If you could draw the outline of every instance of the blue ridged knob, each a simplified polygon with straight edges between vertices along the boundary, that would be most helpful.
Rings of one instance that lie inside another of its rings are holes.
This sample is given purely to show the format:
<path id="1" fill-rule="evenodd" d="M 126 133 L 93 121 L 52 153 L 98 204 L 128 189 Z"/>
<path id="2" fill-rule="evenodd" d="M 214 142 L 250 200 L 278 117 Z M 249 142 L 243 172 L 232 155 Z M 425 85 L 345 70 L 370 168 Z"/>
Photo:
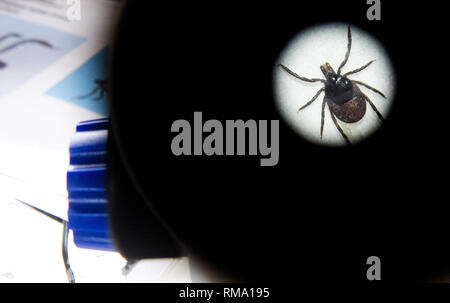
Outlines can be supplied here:
<path id="1" fill-rule="evenodd" d="M 106 147 L 109 124 L 108 118 L 82 122 L 77 125 L 76 132 L 71 141 L 70 148 L 70 167 L 67 174 L 67 186 L 69 201 L 69 210 L 68 212 L 69 228 L 73 231 L 74 241 L 77 247 L 101 250 L 115 250 L 111 240 L 110 233 L 108 226 L 108 216 L 106 206 L 107 201 L 106 194 Z"/>

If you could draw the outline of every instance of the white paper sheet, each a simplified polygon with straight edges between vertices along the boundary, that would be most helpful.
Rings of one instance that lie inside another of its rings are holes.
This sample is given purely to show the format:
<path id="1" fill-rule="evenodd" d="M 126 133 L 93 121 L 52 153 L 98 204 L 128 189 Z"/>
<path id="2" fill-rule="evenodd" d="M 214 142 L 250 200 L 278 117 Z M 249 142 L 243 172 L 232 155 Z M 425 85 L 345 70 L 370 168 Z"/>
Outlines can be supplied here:
<path id="1" fill-rule="evenodd" d="M 101 69 L 119 14 L 119 1 L 107 0 L 81 0 L 81 20 L 69 22 L 66 17 L 68 6 L 66 0 L 41 1 L 19 0 L 0 0 L 0 282 L 67 282 L 61 254 L 62 225 L 14 200 L 14 197 L 63 219 L 67 219 L 66 173 L 69 165 L 69 143 L 77 124 L 81 121 L 104 117 L 107 112 L 105 99 L 95 101 L 80 97 L 95 88 L 95 80 L 106 75 Z M 69 257 L 77 282 L 190 282 L 189 262 L 187 258 L 144 260 L 136 264 L 128 275 L 122 275 L 122 269 L 127 262 L 117 253 L 78 249 L 69 238 Z M 38 43 L 28 43 L 3 52 L 11 45 L 26 39 L 39 39 L 52 45 L 51 49 Z"/>

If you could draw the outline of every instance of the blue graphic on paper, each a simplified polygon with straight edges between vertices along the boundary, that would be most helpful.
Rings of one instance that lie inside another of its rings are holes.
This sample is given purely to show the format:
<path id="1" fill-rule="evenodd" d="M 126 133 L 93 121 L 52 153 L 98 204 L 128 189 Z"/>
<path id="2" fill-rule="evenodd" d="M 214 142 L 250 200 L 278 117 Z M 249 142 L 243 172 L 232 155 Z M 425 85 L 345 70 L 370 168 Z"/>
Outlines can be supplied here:
<path id="1" fill-rule="evenodd" d="M 41 25 L 11 17 L 0 13 L 0 96 L 7 94 L 51 65 L 81 44 L 85 38 L 64 32 Z"/>
<path id="2" fill-rule="evenodd" d="M 107 116 L 108 114 L 108 108 L 106 92 L 107 67 L 108 55 L 108 47 L 106 47 L 95 55 L 79 68 L 48 91 L 47 94 L 52 96 L 82 107 L 102 115 Z"/>

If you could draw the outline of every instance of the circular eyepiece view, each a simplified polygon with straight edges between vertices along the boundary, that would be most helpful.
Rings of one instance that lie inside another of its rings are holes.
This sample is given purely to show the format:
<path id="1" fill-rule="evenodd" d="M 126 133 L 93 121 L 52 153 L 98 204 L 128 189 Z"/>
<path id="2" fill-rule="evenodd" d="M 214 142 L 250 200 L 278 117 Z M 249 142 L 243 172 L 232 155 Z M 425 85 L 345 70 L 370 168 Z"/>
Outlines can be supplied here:
<path id="1" fill-rule="evenodd" d="M 395 93 L 395 78 L 393 66 L 385 49 L 377 39 L 356 26 L 343 23 L 328 23 L 307 28 L 294 36 L 281 53 L 274 67 L 274 96 L 281 115 L 300 136 L 313 143 L 334 146 L 343 146 L 358 143 L 382 126 L 388 115 Z"/>

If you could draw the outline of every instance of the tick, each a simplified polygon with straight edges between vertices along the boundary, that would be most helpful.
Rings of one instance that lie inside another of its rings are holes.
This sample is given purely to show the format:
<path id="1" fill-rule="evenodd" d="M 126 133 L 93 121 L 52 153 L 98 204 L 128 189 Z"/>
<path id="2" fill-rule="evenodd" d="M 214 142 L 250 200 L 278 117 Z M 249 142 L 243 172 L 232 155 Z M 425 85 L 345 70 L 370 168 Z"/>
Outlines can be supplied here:
<path id="1" fill-rule="evenodd" d="M 46 48 L 53 49 L 53 45 L 46 41 L 38 39 L 24 39 L 23 40 L 21 35 L 17 33 L 9 33 L 2 36 L 0 36 L 0 42 L 2 42 L 8 39 L 13 38 L 18 39 L 22 39 L 16 42 L 5 47 L 0 49 L 0 54 L 2 54 L 10 51 L 15 49 L 20 46 L 27 44 L 36 44 Z M 7 66 L 6 62 L 0 61 L 0 69 L 6 68 Z"/>
<path id="2" fill-rule="evenodd" d="M 283 69 L 291 75 L 298 79 L 308 82 L 321 82 L 325 85 L 315 94 L 313 98 L 299 109 L 297 113 L 313 103 L 319 96 L 322 92 L 326 92 L 322 103 L 321 122 L 321 127 L 320 134 L 322 139 L 324 125 L 325 109 L 327 104 L 333 122 L 338 130 L 345 140 L 347 144 L 351 145 L 351 142 L 337 122 L 338 119 L 343 122 L 348 123 L 354 123 L 359 121 L 365 116 L 367 103 L 370 105 L 380 120 L 384 123 L 384 118 L 370 99 L 359 89 L 358 85 L 363 86 L 386 98 L 384 94 L 375 88 L 363 82 L 349 79 L 348 76 L 359 72 L 365 69 L 372 64 L 375 60 L 371 61 L 359 68 L 348 72 L 344 74 L 341 74 L 342 69 L 349 59 L 352 43 L 351 29 L 348 25 L 348 40 L 347 51 L 343 60 L 338 69 L 337 74 L 332 68 L 329 63 L 321 64 L 320 68 L 326 79 L 314 78 L 308 78 L 301 76 L 294 72 L 284 65 L 280 64 Z"/>

